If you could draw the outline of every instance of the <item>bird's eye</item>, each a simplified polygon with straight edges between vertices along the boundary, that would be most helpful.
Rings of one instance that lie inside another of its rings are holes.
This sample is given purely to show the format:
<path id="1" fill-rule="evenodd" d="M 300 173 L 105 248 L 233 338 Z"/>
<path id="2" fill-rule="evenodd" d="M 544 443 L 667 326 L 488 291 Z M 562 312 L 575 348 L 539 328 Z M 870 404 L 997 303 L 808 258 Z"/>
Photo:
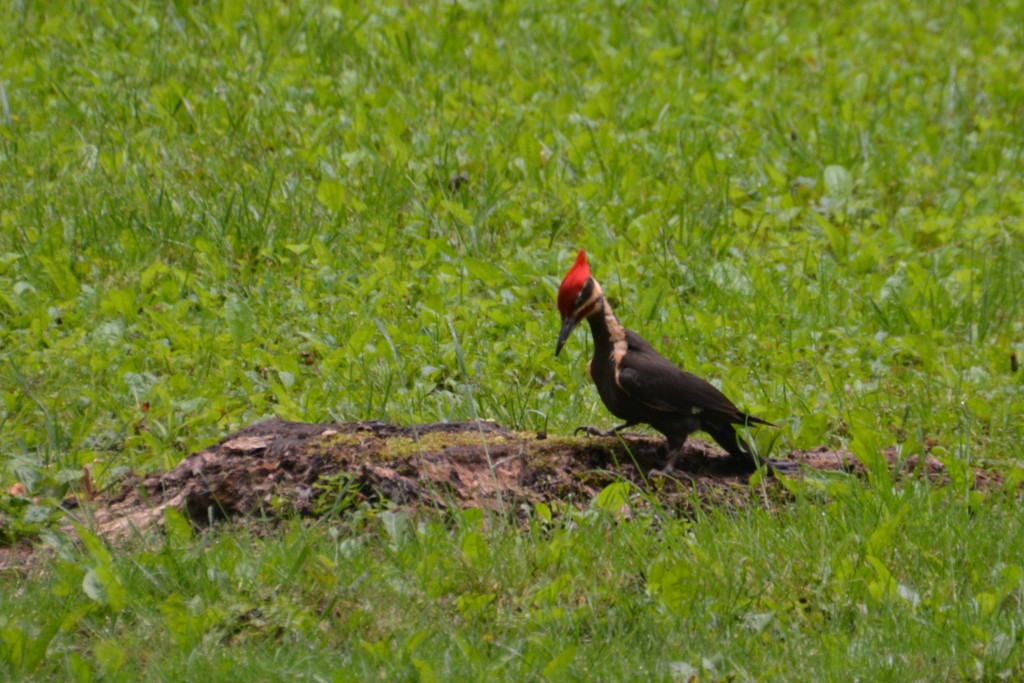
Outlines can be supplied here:
<path id="1" fill-rule="evenodd" d="M 588 279 L 584 286 L 580 291 L 576 298 L 574 304 L 576 308 L 589 299 L 593 291 L 593 280 Z"/>

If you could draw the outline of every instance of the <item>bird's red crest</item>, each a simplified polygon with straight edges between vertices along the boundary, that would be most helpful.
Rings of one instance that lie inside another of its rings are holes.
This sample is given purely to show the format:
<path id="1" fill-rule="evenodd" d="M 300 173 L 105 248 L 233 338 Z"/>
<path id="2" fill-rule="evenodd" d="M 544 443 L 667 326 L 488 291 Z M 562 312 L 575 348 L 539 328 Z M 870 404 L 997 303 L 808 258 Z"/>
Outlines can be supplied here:
<path id="1" fill-rule="evenodd" d="M 562 281 L 558 294 L 558 307 L 563 318 L 567 318 L 572 315 L 576 298 L 590 277 L 590 270 L 584 250 L 580 250 L 575 262 Z"/>

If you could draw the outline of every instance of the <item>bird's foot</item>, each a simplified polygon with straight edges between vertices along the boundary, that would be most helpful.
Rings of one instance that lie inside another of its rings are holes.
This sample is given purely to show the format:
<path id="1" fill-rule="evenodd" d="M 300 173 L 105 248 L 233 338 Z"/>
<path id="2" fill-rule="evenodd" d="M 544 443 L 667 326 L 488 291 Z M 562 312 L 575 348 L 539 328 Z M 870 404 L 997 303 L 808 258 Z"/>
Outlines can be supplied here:
<path id="1" fill-rule="evenodd" d="M 792 474 L 798 472 L 799 466 L 797 462 L 786 460 L 768 459 L 756 461 L 752 459 L 743 459 L 735 462 L 735 465 L 741 472 L 745 471 L 751 474 L 759 468 L 763 468 L 769 476 L 775 474 Z"/>
<path id="2" fill-rule="evenodd" d="M 694 478 L 690 474 L 676 469 L 670 465 L 661 469 L 655 468 L 648 471 L 648 480 L 651 481 L 657 478 L 671 479 L 678 482 L 681 481 L 693 482 Z"/>
<path id="3" fill-rule="evenodd" d="M 619 432 L 618 428 L 608 430 L 604 430 L 591 426 L 580 426 L 574 430 L 574 435 L 577 435 L 581 433 L 591 436 L 602 437 L 609 437 L 614 436 Z"/>
<path id="4" fill-rule="evenodd" d="M 770 470 L 784 474 L 789 474 L 796 473 L 799 469 L 799 464 L 793 461 L 787 460 L 770 459 L 761 463 Z"/>
<path id="5" fill-rule="evenodd" d="M 654 468 L 648 472 L 648 481 L 659 478 L 671 479 L 678 482 L 683 481 L 693 482 L 694 478 L 686 472 L 679 471 L 675 468 L 675 464 L 682 452 L 681 448 L 671 451 L 664 465 L 661 469 Z"/>

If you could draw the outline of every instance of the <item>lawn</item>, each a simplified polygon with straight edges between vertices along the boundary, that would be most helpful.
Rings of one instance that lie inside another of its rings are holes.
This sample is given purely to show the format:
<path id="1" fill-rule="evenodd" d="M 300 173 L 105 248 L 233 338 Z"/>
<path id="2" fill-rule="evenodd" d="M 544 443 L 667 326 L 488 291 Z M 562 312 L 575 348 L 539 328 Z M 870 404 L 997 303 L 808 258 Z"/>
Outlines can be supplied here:
<path id="1" fill-rule="evenodd" d="M 1024 678 L 1024 422 L 1024 83 L 1024 2 L 863 1 L 854 3 L 682 2 L 678 3 L 378 2 L 41 3 L 6 1 L 0 36 L 0 546 L 40 548 L 27 562 L 0 570 L 0 678 L 55 680 L 808 680 L 987 680 Z M 521 510 L 517 517 L 476 510 L 446 513 L 363 505 L 320 520 L 252 520 L 199 533 L 170 513 L 165 530 L 114 543 L 90 534 L 88 514 L 61 506 L 71 495 L 116 489 L 125 473 L 165 470 L 229 432 L 269 416 L 308 421 L 378 419 L 404 424 L 484 417 L 515 429 L 567 434 L 580 424 L 614 425 L 584 371 L 591 342 L 579 331 L 556 360 L 556 287 L 582 247 L 621 320 L 685 368 L 713 381 L 742 408 L 780 426 L 755 435 L 772 457 L 820 445 L 851 450 L 872 474 L 793 477 L 789 504 L 665 508 L 646 491 L 628 490 L 635 514 L 594 501 Z M 877 466 L 887 446 L 904 458 L 927 452 L 947 466 L 949 486 L 930 485 Z M 994 483 L 974 486 L 976 468 Z"/>

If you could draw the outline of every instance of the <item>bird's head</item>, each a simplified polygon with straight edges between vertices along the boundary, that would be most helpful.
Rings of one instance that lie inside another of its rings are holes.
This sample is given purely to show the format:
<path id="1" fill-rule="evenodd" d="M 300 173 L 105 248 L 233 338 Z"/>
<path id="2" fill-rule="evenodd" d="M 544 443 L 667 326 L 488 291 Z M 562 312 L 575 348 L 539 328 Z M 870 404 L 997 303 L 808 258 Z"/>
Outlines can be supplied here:
<path id="1" fill-rule="evenodd" d="M 576 326 L 594 312 L 599 305 L 602 294 L 600 286 L 592 276 L 584 251 L 580 249 L 574 264 L 564 278 L 558 291 L 558 307 L 563 321 L 556 349 L 556 356 L 559 354 L 566 341 Z"/>

